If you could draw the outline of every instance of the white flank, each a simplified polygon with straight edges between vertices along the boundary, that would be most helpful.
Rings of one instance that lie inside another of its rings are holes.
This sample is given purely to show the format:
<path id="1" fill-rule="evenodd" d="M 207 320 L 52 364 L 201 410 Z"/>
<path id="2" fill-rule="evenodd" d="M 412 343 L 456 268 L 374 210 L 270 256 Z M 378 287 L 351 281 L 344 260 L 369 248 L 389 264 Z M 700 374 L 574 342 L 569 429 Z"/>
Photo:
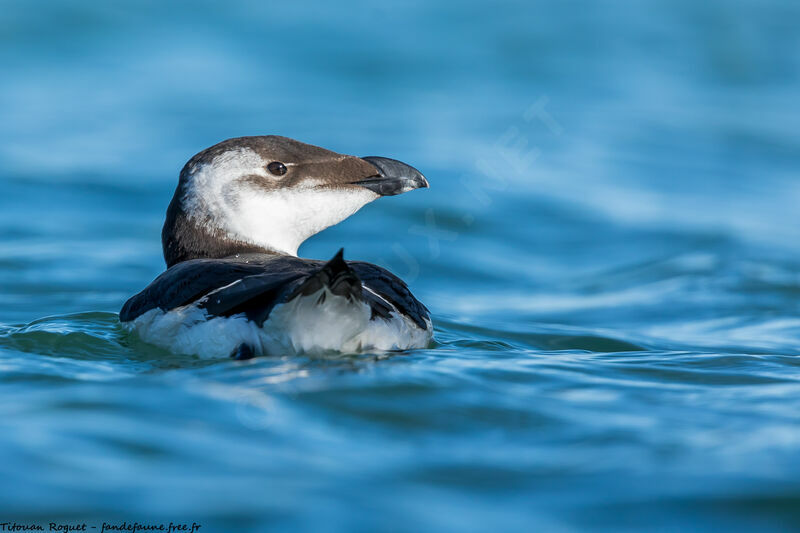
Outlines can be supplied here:
<path id="1" fill-rule="evenodd" d="M 166 312 L 156 309 L 151 310 L 125 325 L 143 340 L 174 352 L 208 358 L 227 357 L 244 342 L 254 348 L 257 355 L 320 354 L 335 352 L 348 353 L 399 350 L 427 347 L 432 335 L 432 325 L 429 320 L 425 331 L 410 320 L 393 311 L 389 320 L 380 319 L 370 320 L 371 311 L 368 304 L 333 295 L 326 287 L 311 295 L 298 297 L 273 309 L 268 319 L 261 328 L 242 315 L 209 318 L 205 310 L 189 305 Z M 317 303 L 324 292 L 324 303 Z"/>

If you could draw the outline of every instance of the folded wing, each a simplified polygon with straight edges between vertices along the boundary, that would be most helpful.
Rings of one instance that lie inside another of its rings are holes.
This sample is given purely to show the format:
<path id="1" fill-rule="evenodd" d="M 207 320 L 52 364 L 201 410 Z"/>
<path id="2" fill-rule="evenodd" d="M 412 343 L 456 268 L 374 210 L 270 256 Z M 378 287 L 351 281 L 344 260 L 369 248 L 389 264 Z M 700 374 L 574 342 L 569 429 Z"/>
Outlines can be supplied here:
<path id="1" fill-rule="evenodd" d="M 130 321 L 152 309 L 159 308 L 165 312 L 186 305 L 195 304 L 207 311 L 210 316 L 229 316 L 243 314 L 260 326 L 267 320 L 273 308 L 298 296 L 311 294 L 326 286 L 333 294 L 366 301 L 372 309 L 372 318 L 390 318 L 392 311 L 406 316 L 423 329 L 427 329 L 428 311 L 410 292 L 404 282 L 383 268 L 368 263 L 343 261 L 341 249 L 328 263 L 279 255 L 262 255 L 221 259 L 200 259 L 183 262 L 172 267 L 158 277 L 144 290 L 126 302 L 120 313 L 120 321 Z"/>

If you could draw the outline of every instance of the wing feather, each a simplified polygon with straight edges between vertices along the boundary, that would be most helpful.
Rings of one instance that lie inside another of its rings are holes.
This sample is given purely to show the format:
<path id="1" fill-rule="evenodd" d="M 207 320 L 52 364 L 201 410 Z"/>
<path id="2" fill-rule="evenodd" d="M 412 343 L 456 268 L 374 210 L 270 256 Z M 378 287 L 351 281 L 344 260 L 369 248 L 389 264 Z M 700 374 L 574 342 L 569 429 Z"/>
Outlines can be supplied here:
<path id="1" fill-rule="evenodd" d="M 337 280 L 342 276 L 331 277 L 325 268 L 352 272 L 354 281 L 360 279 L 368 290 L 357 295 L 371 305 L 373 317 L 389 318 L 393 306 L 423 329 L 427 329 L 428 310 L 413 296 L 404 282 L 383 268 L 365 262 L 343 262 L 340 253 L 327 263 L 285 256 L 262 255 L 221 259 L 199 259 L 182 262 L 170 268 L 155 279 L 149 286 L 126 302 L 120 313 L 120 321 L 131 321 L 148 311 L 157 308 L 166 311 L 195 302 L 213 316 L 231 316 L 242 312 L 261 326 L 275 306 L 288 300 L 299 290 L 323 279 Z"/>

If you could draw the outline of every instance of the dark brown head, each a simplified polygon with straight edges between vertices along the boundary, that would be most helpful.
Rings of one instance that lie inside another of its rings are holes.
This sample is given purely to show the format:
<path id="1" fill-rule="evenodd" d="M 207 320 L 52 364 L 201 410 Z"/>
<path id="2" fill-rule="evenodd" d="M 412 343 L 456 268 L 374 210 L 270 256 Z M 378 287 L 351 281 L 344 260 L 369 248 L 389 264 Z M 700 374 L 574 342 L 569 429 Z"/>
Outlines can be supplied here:
<path id="1" fill-rule="evenodd" d="M 309 237 L 355 213 L 360 207 L 381 196 L 393 195 L 429 185 L 423 175 L 413 167 L 388 158 L 347 156 L 280 136 L 258 136 L 229 139 L 198 153 L 183 168 L 178 186 L 168 210 L 161 238 L 168 267 L 185 260 L 201 257 L 223 257 L 237 253 L 263 251 L 295 255 L 300 244 Z"/>

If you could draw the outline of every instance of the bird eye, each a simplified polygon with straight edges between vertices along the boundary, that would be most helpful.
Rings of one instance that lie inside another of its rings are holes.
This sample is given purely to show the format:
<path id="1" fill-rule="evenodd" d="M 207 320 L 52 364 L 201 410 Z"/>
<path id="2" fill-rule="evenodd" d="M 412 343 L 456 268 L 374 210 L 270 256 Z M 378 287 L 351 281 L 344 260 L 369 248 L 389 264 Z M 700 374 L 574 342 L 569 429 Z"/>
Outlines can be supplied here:
<path id="1" fill-rule="evenodd" d="M 277 161 L 273 161 L 267 165 L 267 170 L 274 175 L 278 176 L 282 176 L 286 174 L 287 170 L 286 166 L 282 163 Z"/>

